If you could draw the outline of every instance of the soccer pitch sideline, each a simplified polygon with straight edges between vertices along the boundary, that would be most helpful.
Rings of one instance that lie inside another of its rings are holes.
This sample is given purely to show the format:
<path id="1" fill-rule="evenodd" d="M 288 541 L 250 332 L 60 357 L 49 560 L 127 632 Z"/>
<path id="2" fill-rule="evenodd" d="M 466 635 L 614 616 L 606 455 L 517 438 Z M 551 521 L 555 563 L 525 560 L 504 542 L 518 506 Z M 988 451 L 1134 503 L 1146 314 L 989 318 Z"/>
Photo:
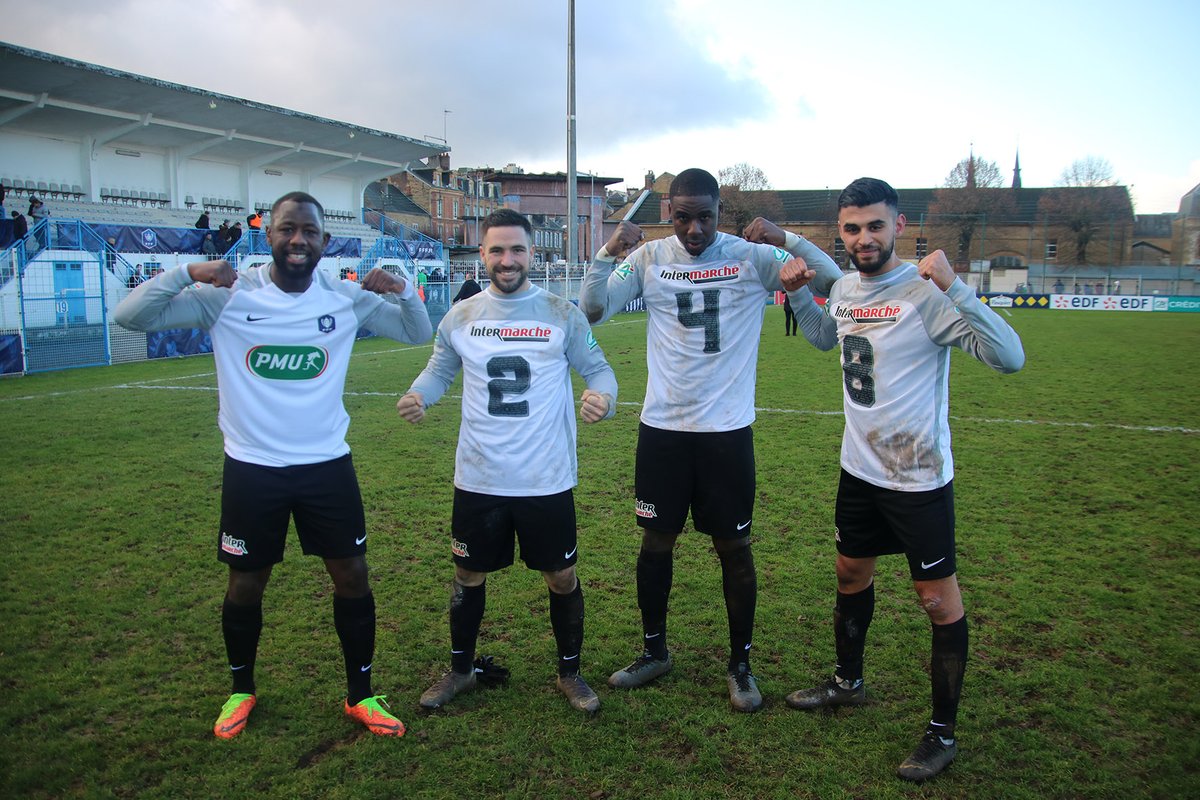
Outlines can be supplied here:
<path id="1" fill-rule="evenodd" d="M 372 737 L 340 712 L 345 680 L 332 620 L 331 586 L 317 560 L 303 558 L 293 537 L 267 591 L 257 672 L 259 703 L 245 733 L 230 743 L 213 738 L 210 726 L 229 690 L 219 618 L 226 569 L 214 560 L 222 450 L 211 356 L 1 380 L 0 697 L 0 797 L 321 797 L 770 798 L 783 797 L 1084 798 L 1200 796 L 1200 653 L 1195 628 L 1199 613 L 1200 316 L 1163 314 L 1016 311 L 1008 319 L 1023 337 L 1028 365 L 1017 375 L 1002 376 L 956 351 L 951 378 L 960 572 L 973 637 L 959 724 L 960 756 L 945 774 L 917 789 L 893 777 L 927 722 L 929 629 L 899 556 L 879 560 L 876 613 L 865 652 L 869 705 L 813 715 L 788 709 L 782 695 L 825 678 L 832 666 L 833 510 L 842 419 L 838 357 L 782 335 L 782 309 L 769 306 L 759 361 L 755 548 L 760 590 L 753 661 L 767 705 L 754 716 L 730 711 L 725 686 L 726 627 L 717 560 L 706 538 L 689 531 L 679 541 L 669 624 L 675 670 L 648 688 L 618 694 L 603 679 L 635 656 L 641 639 L 634 589 L 633 449 L 645 378 L 645 316 L 628 314 L 595 329 L 622 386 L 617 418 L 579 429 L 580 574 L 588 608 L 582 672 L 602 696 L 601 713 L 585 720 L 553 688 L 554 648 L 542 579 L 519 566 L 491 576 L 480 650 L 512 670 L 508 686 L 475 691 L 433 715 L 418 713 L 415 700 L 448 662 L 449 528 L 458 409 L 457 388 L 416 427 L 399 420 L 393 404 L 424 365 L 431 349 L 375 340 L 358 343 L 347 383 L 350 435 L 371 530 L 368 555 L 379 618 L 374 684 L 410 728 L 399 741 Z"/>

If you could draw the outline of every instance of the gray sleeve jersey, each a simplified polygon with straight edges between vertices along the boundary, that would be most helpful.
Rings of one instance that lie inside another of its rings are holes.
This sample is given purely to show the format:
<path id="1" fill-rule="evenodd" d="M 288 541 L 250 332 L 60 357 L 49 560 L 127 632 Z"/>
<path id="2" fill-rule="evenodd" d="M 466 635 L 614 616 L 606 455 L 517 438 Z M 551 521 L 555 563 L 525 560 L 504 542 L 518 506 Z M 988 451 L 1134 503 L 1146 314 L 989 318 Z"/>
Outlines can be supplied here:
<path id="1" fill-rule="evenodd" d="M 428 341 L 432 334 L 432 327 L 425 304 L 420 300 L 410 281 L 402 294 L 380 295 L 363 289 L 359 283 L 337 280 L 325 273 L 319 272 L 314 275 L 328 287 L 351 298 L 360 326 L 378 335 L 411 344 L 419 344 Z"/>
<path id="2" fill-rule="evenodd" d="M 998 315 L 978 300 L 973 290 L 958 280 L 944 294 L 932 282 L 919 278 L 916 266 L 908 263 L 874 279 L 853 273 L 835 285 L 828 304 L 841 348 L 845 421 L 840 464 L 848 472 L 874 485 L 901 491 L 923 491 L 942 487 L 954 477 L 948 416 L 949 348 L 957 346 L 1000 372 L 1014 372 L 1025 363 L 1020 337 Z"/>
<path id="3" fill-rule="evenodd" d="M 535 287 L 514 296 L 503 296 L 489 290 L 454 305 L 439 325 L 431 360 L 409 389 L 421 393 L 427 406 L 440 399 L 461 368 L 463 372 L 462 420 L 456 457 L 455 485 L 462 490 L 501 496 L 543 496 L 571 489 L 577 482 L 575 406 L 569 370 L 574 367 L 591 389 L 611 397 L 609 416 L 615 411 L 617 383 L 581 312 L 569 302 Z"/>
<path id="4" fill-rule="evenodd" d="M 130 330 L 144 332 L 167 330 L 178 328 L 211 328 L 231 294 L 232 289 L 196 284 L 187 273 L 187 265 L 182 265 L 142 283 L 121 301 L 114 310 L 114 318 L 117 323 Z"/>

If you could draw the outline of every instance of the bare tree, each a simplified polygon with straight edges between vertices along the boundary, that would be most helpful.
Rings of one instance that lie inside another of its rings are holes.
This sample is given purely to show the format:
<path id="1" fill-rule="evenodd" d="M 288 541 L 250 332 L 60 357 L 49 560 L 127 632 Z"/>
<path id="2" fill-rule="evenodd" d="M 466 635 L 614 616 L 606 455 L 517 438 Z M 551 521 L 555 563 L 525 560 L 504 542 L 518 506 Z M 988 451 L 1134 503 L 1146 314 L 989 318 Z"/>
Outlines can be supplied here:
<path id="1" fill-rule="evenodd" d="M 744 162 L 732 166 L 720 170 L 718 174 L 722 207 L 721 214 L 723 222 L 734 227 L 736 235 L 740 236 L 745 227 L 758 215 L 778 222 L 782 214 L 782 205 L 762 169 Z"/>
<path id="2" fill-rule="evenodd" d="M 1088 252 L 1089 246 L 1097 236 L 1105 230 L 1119 232 L 1123 242 L 1125 225 L 1133 222 L 1133 206 L 1126 187 L 1112 184 L 1111 170 L 1090 171 L 1080 167 L 1086 162 L 1077 161 L 1063 173 L 1063 179 L 1082 180 L 1077 184 L 1073 183 L 1047 190 L 1039 201 L 1039 211 L 1043 214 L 1047 227 L 1058 232 L 1060 237 L 1071 241 L 1074 246 L 1064 259 L 1062 250 L 1058 251 L 1062 260 L 1081 265 L 1090 263 Z"/>
<path id="3" fill-rule="evenodd" d="M 1059 185 L 1067 187 L 1099 187 L 1116 185 L 1112 165 L 1105 159 L 1094 156 L 1088 156 L 1074 162 L 1064 170 L 1059 179 Z"/>
<path id="4" fill-rule="evenodd" d="M 939 236 L 954 240 L 958 249 L 951 259 L 957 266 L 969 263 L 971 245 L 977 229 L 986 222 L 1013 212 L 1015 205 L 1011 190 L 1002 188 L 1003 176 L 995 162 L 986 161 L 973 155 L 958 162 L 948 175 L 941 189 L 936 190 L 929 210 L 932 225 Z"/>
<path id="5" fill-rule="evenodd" d="M 961 160 L 949 173 L 943 184 L 944 188 L 995 188 L 1003 185 L 1003 175 L 996 163 L 972 156 Z"/>

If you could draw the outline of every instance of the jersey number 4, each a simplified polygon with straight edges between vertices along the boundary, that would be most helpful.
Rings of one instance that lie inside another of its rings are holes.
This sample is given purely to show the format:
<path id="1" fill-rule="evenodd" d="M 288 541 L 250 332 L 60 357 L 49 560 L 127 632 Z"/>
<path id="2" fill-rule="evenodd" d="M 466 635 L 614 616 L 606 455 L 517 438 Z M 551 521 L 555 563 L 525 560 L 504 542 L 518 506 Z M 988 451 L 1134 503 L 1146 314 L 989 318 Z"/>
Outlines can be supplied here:
<path id="1" fill-rule="evenodd" d="M 488 382 L 488 413 L 493 416 L 502 417 L 525 417 L 529 415 L 529 401 L 504 402 L 504 395 L 522 394 L 530 388 L 531 380 L 531 372 L 529 364 L 522 356 L 500 356 L 490 359 L 487 363 L 488 376 L 493 379 Z"/>
<path id="2" fill-rule="evenodd" d="M 848 335 L 843 338 L 842 355 L 842 365 L 846 392 L 852 401 L 861 406 L 870 407 L 874 405 L 876 398 L 873 374 L 874 358 L 873 348 L 869 339 L 860 336 Z"/>
<path id="3" fill-rule="evenodd" d="M 702 328 L 704 332 L 704 353 L 720 353 L 719 290 L 710 290 L 701 291 L 704 304 L 704 311 L 697 312 L 693 311 L 693 292 L 680 292 L 676 294 L 679 323 L 687 328 Z"/>

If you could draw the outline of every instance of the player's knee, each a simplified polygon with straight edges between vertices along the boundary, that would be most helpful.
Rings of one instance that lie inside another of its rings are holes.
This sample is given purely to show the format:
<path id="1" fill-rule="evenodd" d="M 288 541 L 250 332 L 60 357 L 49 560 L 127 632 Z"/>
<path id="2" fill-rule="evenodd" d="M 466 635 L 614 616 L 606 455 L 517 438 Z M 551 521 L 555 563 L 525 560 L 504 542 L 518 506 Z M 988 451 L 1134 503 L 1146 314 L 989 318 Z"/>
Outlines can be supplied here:
<path id="1" fill-rule="evenodd" d="M 455 581 L 460 585 L 466 587 L 474 587 L 484 584 L 486 577 L 486 573 L 473 571 L 456 564 L 455 567 Z"/>
<path id="2" fill-rule="evenodd" d="M 659 553 L 672 551 L 678 535 L 677 533 L 671 533 L 649 529 L 644 529 L 642 539 L 642 549 L 646 551 Z"/>
<path id="3" fill-rule="evenodd" d="M 369 573 L 366 561 L 363 556 L 340 559 L 326 559 L 327 570 L 334 583 L 335 594 L 342 597 L 362 597 L 369 593 Z"/>
<path id="4" fill-rule="evenodd" d="M 564 595 L 573 592 L 577 583 L 576 573 L 573 565 L 563 570 L 555 571 L 546 571 L 542 573 L 549 590 L 557 594 Z"/>
<path id="5" fill-rule="evenodd" d="M 271 571 L 271 566 L 260 570 L 247 571 L 230 568 L 229 573 L 229 579 L 226 597 L 232 602 L 241 605 L 255 605 L 261 602 Z"/>
<path id="6" fill-rule="evenodd" d="M 727 539 L 713 538 L 713 546 L 717 553 L 722 555 L 735 553 L 743 549 L 751 546 L 750 536 L 746 536 L 733 539 Z"/>

